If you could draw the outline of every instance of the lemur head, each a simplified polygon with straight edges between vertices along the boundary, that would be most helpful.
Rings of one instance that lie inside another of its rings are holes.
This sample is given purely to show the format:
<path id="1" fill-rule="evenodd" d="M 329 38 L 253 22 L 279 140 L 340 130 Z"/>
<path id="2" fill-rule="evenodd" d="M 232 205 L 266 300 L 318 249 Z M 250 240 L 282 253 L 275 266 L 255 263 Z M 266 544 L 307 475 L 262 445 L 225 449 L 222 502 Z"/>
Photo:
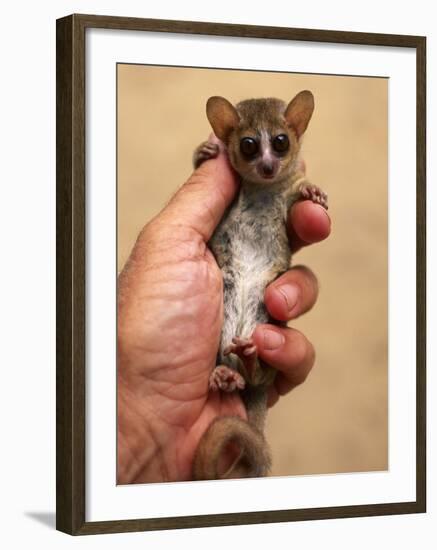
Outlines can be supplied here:
<path id="1" fill-rule="evenodd" d="M 311 91 L 301 91 L 287 106 L 283 101 L 273 98 L 245 100 L 234 106 L 223 97 L 215 96 L 207 99 L 207 116 L 216 136 L 226 144 L 231 164 L 245 181 L 260 184 L 271 184 L 281 181 L 289 175 L 298 156 L 301 138 L 307 127 L 314 109 L 314 99 Z"/>

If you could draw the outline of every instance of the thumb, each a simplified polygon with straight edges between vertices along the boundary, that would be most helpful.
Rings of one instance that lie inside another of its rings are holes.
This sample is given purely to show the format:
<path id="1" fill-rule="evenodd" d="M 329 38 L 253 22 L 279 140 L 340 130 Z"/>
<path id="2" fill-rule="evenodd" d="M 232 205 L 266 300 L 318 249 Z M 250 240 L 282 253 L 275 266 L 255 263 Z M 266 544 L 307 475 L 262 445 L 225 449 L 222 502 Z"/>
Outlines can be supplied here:
<path id="1" fill-rule="evenodd" d="M 237 177 L 230 164 L 223 143 L 213 135 L 208 140 L 219 145 L 219 152 L 216 158 L 205 161 L 190 177 L 175 194 L 159 216 L 161 221 L 171 226 L 182 226 L 191 228 L 198 232 L 206 243 L 210 238 L 214 230 L 220 221 L 226 209 L 234 197 L 238 187 Z"/>

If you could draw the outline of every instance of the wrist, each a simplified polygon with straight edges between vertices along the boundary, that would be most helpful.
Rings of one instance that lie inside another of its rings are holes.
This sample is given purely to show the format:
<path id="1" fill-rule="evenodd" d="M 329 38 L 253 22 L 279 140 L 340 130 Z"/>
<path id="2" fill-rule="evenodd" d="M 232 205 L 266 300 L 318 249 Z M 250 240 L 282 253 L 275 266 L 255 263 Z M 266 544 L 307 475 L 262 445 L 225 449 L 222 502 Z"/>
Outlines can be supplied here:
<path id="1" fill-rule="evenodd" d="M 117 484 L 126 484 L 133 483 L 144 469 L 148 469 L 157 451 L 156 446 L 149 432 L 148 423 L 144 421 L 136 405 L 136 398 L 130 390 L 129 385 L 120 371 L 119 367 L 117 387 Z"/>
<path id="2" fill-rule="evenodd" d="M 146 397 L 142 397 L 139 385 L 127 380 L 124 374 L 119 372 L 118 377 L 117 392 L 118 396 L 117 405 L 117 484 L 124 484 L 169 481 L 172 477 L 168 463 L 165 457 L 164 449 L 168 448 L 167 430 L 158 417 L 148 410 Z"/>

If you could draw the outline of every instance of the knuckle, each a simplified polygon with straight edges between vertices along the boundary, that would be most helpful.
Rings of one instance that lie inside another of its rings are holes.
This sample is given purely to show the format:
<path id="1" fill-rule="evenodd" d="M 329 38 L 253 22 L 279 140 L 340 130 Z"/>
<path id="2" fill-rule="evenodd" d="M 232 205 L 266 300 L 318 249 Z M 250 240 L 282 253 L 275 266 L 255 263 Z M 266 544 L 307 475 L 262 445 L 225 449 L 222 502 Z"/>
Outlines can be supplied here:
<path id="1" fill-rule="evenodd" d="M 162 222 L 159 216 L 158 216 L 146 224 L 139 233 L 135 244 L 134 251 L 139 252 L 139 251 L 146 252 L 161 246 L 163 241 L 165 238 L 165 234 L 166 224 Z"/>
<path id="2" fill-rule="evenodd" d="M 307 364 L 308 368 L 307 373 L 308 375 L 309 372 L 313 367 L 315 363 L 316 356 L 316 352 L 314 347 L 312 343 L 308 341 L 307 340 L 308 347 Z"/>
<path id="3" fill-rule="evenodd" d="M 309 343 L 305 336 L 301 333 L 297 333 L 292 336 L 290 344 L 291 350 L 292 350 L 293 362 L 296 365 L 300 365 L 307 362 L 308 358 L 309 350 Z"/>
<path id="4" fill-rule="evenodd" d="M 302 274 L 307 283 L 311 285 L 312 286 L 317 287 L 318 285 L 318 280 L 316 276 L 312 270 L 307 266 L 302 264 L 297 264 L 299 265 L 294 266 L 293 270 L 294 269 Z"/>
<path id="5" fill-rule="evenodd" d="M 207 179 L 209 174 L 209 170 L 208 165 L 204 162 L 202 162 L 191 175 L 184 185 L 184 187 L 192 189 L 193 187 L 197 187 L 203 185 Z"/>
<path id="6" fill-rule="evenodd" d="M 319 284 L 318 280 L 316 276 L 311 269 L 306 266 L 302 265 L 298 265 L 293 268 L 295 272 L 299 274 L 299 282 L 304 292 L 306 298 L 307 298 L 311 305 L 316 301 L 319 293 Z"/>
<path id="7" fill-rule="evenodd" d="M 292 377 L 293 386 L 297 386 L 301 384 L 306 380 L 314 365 L 315 361 L 315 352 L 314 347 L 309 341 L 305 339 L 305 346 L 302 345 L 301 355 L 300 360 L 296 368 Z"/>

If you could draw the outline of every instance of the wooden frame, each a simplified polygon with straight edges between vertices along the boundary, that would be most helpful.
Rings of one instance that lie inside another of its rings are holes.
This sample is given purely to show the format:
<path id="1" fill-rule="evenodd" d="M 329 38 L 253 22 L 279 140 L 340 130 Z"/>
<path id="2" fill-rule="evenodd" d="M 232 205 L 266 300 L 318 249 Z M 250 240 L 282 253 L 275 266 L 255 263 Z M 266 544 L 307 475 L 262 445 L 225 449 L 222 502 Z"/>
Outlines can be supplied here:
<path id="1" fill-rule="evenodd" d="M 425 365 L 426 339 L 425 331 L 426 315 L 425 295 L 426 291 L 425 255 L 426 233 L 426 37 L 239 25 L 83 15 L 71 15 L 57 21 L 57 238 L 57 529 L 73 535 L 276 522 L 426 512 L 426 369 Z M 98 522 L 85 522 L 85 245 L 85 32 L 87 28 L 102 28 L 241 37 L 403 47 L 416 49 L 417 73 L 417 214 L 417 380 L 416 501 L 397 503 L 210 515 Z"/>

